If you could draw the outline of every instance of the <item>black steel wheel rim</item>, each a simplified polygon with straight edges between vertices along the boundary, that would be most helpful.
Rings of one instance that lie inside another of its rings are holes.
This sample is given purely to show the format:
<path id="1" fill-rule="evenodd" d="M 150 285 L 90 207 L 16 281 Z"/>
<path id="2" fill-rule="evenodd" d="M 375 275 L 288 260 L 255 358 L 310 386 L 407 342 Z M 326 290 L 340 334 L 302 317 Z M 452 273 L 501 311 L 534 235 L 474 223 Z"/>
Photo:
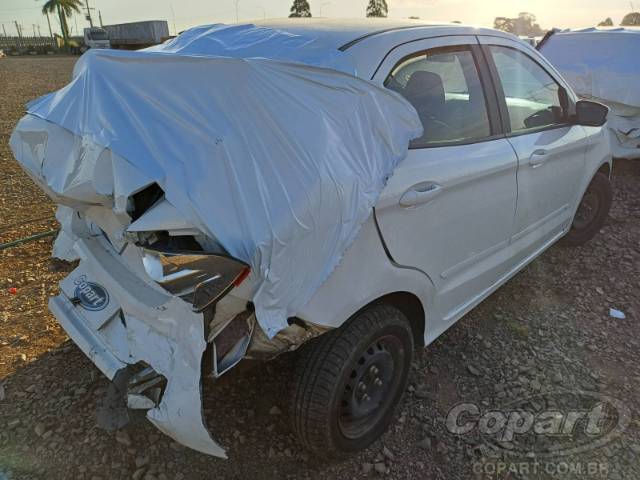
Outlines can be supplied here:
<path id="1" fill-rule="evenodd" d="M 342 393 L 338 415 L 338 425 L 342 434 L 346 437 L 352 439 L 360 438 L 370 431 L 384 416 L 396 395 L 401 379 L 403 366 L 406 354 L 402 342 L 398 337 L 391 335 L 384 335 L 372 341 L 368 347 L 364 349 L 353 364 Z"/>
<path id="2" fill-rule="evenodd" d="M 600 203 L 597 193 L 589 189 L 585 194 L 578 208 L 572 225 L 574 229 L 580 230 L 588 227 L 596 218 L 600 207 Z"/>

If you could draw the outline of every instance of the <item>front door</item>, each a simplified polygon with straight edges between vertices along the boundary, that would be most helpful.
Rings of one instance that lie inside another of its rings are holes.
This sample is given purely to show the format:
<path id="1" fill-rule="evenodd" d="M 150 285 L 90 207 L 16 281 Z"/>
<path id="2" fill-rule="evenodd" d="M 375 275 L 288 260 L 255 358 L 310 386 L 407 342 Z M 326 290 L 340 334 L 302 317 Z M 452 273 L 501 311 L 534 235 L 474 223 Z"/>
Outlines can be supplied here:
<path id="1" fill-rule="evenodd" d="M 558 237 L 569 227 L 583 178 L 587 140 L 583 126 L 568 124 L 570 98 L 567 90 L 539 63 L 527 51 L 528 47 L 511 40 L 492 37 L 481 37 L 489 63 L 495 74 L 499 101 L 502 107 L 508 138 L 518 157 L 518 202 L 512 242 L 520 257 L 530 256 Z"/>
<path id="2" fill-rule="evenodd" d="M 501 133 L 496 101 L 487 71 L 480 61 L 482 54 L 474 36 L 431 39 L 408 44 L 394 50 L 378 70 L 377 80 L 404 96 L 418 111 L 425 130 L 422 137 L 413 141 L 407 157 L 395 170 L 376 207 L 376 216 L 382 236 L 393 259 L 399 264 L 420 269 L 430 277 L 436 289 L 431 314 L 447 323 L 454 321 L 511 269 L 508 248 L 515 214 L 517 191 L 516 177 L 517 159 L 513 149 Z"/>

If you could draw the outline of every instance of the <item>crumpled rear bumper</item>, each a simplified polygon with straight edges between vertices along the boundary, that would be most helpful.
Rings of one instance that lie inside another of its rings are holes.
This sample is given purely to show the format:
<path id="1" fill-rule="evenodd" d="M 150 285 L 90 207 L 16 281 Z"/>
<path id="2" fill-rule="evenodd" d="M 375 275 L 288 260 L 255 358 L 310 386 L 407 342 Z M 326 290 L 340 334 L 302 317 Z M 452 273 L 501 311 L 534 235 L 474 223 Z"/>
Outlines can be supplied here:
<path id="1" fill-rule="evenodd" d="M 224 449 L 212 439 L 204 423 L 201 400 L 201 362 L 206 346 L 203 315 L 192 311 L 184 301 L 165 292 L 141 275 L 137 275 L 123 259 L 128 252 L 116 253 L 103 236 L 77 239 L 74 248 L 81 260 L 79 266 L 61 282 L 61 294 L 50 299 L 49 307 L 68 334 L 79 347 L 109 379 L 113 379 L 122 368 L 143 362 L 151 367 L 167 381 L 159 404 L 147 411 L 147 417 L 155 426 L 178 442 L 203 453 L 226 458 Z M 132 245 L 124 248 L 138 248 Z"/>

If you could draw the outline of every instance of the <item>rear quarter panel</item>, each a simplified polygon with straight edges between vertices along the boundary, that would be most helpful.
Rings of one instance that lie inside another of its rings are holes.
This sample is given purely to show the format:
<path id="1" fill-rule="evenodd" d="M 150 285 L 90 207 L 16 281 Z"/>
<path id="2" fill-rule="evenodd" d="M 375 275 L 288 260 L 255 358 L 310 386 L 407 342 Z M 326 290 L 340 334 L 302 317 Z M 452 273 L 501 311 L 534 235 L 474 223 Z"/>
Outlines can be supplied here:
<path id="1" fill-rule="evenodd" d="M 407 292 L 416 296 L 420 301 L 426 314 L 425 325 L 425 333 L 430 331 L 428 307 L 433 297 L 433 287 L 428 277 L 423 273 L 415 269 L 397 267 L 387 257 L 382 244 L 372 215 L 363 225 L 354 242 L 346 252 L 338 266 L 315 294 L 298 316 L 302 319 L 316 324 L 331 327 L 338 327 L 366 305 L 387 294 L 399 292 Z"/>

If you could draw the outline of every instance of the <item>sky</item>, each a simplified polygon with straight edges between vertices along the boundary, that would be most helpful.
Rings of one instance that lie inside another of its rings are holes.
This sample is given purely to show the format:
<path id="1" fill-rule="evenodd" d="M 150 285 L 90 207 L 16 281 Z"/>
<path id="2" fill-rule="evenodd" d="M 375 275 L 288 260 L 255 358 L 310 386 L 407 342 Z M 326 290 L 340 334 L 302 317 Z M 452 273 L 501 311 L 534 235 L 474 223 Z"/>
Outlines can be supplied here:
<path id="1" fill-rule="evenodd" d="M 537 15 L 538 23 L 544 28 L 580 28 L 592 26 L 610 16 L 616 25 L 620 23 L 623 16 L 634 8 L 640 11 L 640 0 L 635 0 L 636 6 L 628 0 L 547 0 L 528 1 L 508 0 L 387 0 L 389 7 L 389 17 L 398 18 L 416 16 L 429 21 L 456 21 L 479 26 L 492 26 L 495 16 L 516 17 L 519 12 L 527 11 Z M 97 24 L 98 10 L 102 15 L 104 24 L 143 20 L 168 20 L 171 33 L 183 30 L 191 26 L 221 22 L 236 22 L 236 0 L 88 0 Z M 47 19 L 39 12 L 45 0 L 0 0 L 0 34 L 3 27 L 8 35 L 15 35 L 16 29 L 14 21 L 18 21 L 25 35 L 30 35 L 39 25 L 42 35 L 48 34 Z M 238 18 L 240 22 L 254 19 L 284 17 L 288 15 L 292 0 L 237 0 Z M 313 16 L 334 17 L 363 17 L 368 0 L 309 0 Z M 76 15 L 69 23 L 72 30 L 82 30 L 88 24 L 83 15 Z M 60 31 L 56 19 L 50 18 L 54 31 Z"/>

